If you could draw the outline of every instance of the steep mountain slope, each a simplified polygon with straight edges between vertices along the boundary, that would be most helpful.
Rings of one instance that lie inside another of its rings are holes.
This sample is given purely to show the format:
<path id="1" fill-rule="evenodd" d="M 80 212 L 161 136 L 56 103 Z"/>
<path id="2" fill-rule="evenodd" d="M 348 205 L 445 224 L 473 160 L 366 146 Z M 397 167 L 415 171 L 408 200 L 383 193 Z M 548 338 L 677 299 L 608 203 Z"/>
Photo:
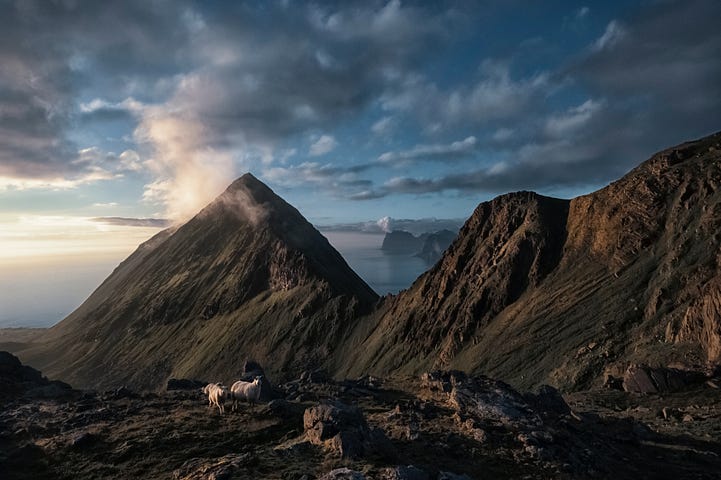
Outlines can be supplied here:
<path id="1" fill-rule="evenodd" d="M 297 374 L 301 370 L 322 364 L 352 325 L 355 318 L 370 311 L 378 297 L 350 268 L 335 249 L 293 208 L 250 174 L 246 174 L 186 224 L 160 233 L 142 245 L 112 273 L 84 304 L 51 330 L 33 348 L 19 353 L 23 360 L 42 369 L 52 378 L 60 378 L 78 387 L 102 387 L 125 384 L 138 388 L 157 388 L 172 376 L 230 379 L 239 372 L 245 359 L 252 356 L 276 376 Z"/>
<path id="2" fill-rule="evenodd" d="M 618 375 L 631 362 L 703 368 L 721 361 L 721 133 L 660 152 L 618 181 L 594 193 L 568 201 L 553 199 L 526 192 L 509 194 L 479 205 L 443 258 L 408 290 L 385 300 L 378 313 L 360 324 L 351 343 L 360 356 L 341 368 L 342 374 L 375 373 L 414 373 L 433 367 L 450 367 L 486 373 L 525 388 L 547 382 L 569 389 L 588 387 L 608 373 Z"/>

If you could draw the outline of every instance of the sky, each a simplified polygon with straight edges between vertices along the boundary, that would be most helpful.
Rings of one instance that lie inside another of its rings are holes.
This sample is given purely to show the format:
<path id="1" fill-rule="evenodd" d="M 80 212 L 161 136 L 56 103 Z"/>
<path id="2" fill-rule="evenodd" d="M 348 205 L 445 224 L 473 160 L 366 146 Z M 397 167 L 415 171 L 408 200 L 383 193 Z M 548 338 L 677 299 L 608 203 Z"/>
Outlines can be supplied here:
<path id="1" fill-rule="evenodd" d="M 356 2 L 129 0 L 122 1 L 44 0 L 0 0 L 0 270 L 0 279 L 42 264 L 114 265 L 164 224 L 184 222 L 240 175 L 249 171 L 299 209 L 313 224 L 361 229 L 383 218 L 381 228 L 406 220 L 429 225 L 468 218 L 478 203 L 508 191 L 529 190 L 567 198 L 592 191 L 613 181 L 660 149 L 721 130 L 721 2 L 713 0 L 583 1 L 360 1 Z"/>

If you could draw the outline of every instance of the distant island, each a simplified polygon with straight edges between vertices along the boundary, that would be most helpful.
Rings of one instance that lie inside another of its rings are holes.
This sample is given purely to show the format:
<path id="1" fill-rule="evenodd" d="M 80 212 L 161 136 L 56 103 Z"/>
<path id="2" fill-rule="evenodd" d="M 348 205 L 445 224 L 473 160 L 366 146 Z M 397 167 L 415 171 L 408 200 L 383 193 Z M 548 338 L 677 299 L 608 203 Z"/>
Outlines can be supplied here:
<path id="1" fill-rule="evenodd" d="M 381 248 L 386 254 L 401 255 L 412 255 L 421 258 L 429 264 L 435 263 L 440 258 L 443 253 L 451 244 L 456 237 L 457 233 L 445 229 L 431 233 L 426 233 L 416 236 L 409 232 L 401 230 L 396 230 L 386 233 Z"/>

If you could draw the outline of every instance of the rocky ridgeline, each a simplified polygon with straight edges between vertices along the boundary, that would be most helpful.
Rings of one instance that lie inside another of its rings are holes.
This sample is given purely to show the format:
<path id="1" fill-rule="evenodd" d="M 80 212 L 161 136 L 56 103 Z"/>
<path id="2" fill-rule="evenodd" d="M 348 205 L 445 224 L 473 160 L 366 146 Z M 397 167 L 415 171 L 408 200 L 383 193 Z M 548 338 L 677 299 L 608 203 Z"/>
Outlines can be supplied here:
<path id="1" fill-rule="evenodd" d="M 18 398 L 34 399 L 47 398 L 63 398 L 72 397 L 75 393 L 68 384 L 58 381 L 50 381 L 39 372 L 31 367 L 23 365 L 17 357 L 5 351 L 0 351 L 0 405 Z"/>
<path id="2" fill-rule="evenodd" d="M 123 388 L 102 392 L 68 390 L 71 394 L 40 398 L 15 389 L 13 395 L 6 395 L 4 408 L 0 412 L 0 468 L 4 479 L 47 478 L 134 478 L 215 479 L 228 478 L 449 480 L 483 478 L 606 478 L 611 474 L 619 478 L 665 478 L 669 475 L 711 479 L 721 466 L 720 438 L 692 439 L 634 421 L 629 414 L 641 408 L 630 403 L 659 397 L 607 390 L 605 394 L 627 399 L 627 411 L 599 411 L 594 398 L 574 399 L 573 408 L 551 387 L 541 387 L 536 393 L 522 394 L 502 382 L 454 371 L 436 371 L 398 382 L 368 376 L 357 380 L 333 381 L 320 371 L 310 371 L 293 381 L 269 387 L 268 400 L 257 406 L 244 405 L 239 412 L 222 415 L 209 407 L 199 388 L 203 381 L 174 379 L 163 393 L 139 393 Z M 721 425 L 721 411 L 715 406 L 697 418 L 696 424 Z M 683 422 L 670 415 L 657 421 L 670 426 Z M 260 366 L 248 361 L 244 374 L 263 370 Z"/>

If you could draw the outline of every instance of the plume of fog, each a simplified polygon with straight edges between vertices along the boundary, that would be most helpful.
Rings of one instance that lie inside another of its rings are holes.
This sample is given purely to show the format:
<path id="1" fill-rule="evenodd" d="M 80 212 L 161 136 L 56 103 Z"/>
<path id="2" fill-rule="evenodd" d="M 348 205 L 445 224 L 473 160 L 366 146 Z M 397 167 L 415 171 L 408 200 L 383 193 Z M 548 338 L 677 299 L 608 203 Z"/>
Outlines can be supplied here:
<path id="1" fill-rule="evenodd" d="M 222 192 L 234 175 L 233 159 L 230 153 L 211 147 L 208 139 L 212 135 L 199 119 L 190 115 L 177 113 L 162 107 L 149 107 L 144 110 L 134 134 L 137 141 L 150 149 L 152 157 L 144 163 L 156 180 L 145 186 L 143 197 L 146 201 L 162 204 L 164 208 L 163 215 L 175 223 L 180 223 L 190 218 Z"/>
<path id="2" fill-rule="evenodd" d="M 380 228 L 382 232 L 387 233 L 388 233 L 392 232 L 393 228 L 393 220 L 390 216 L 387 216 L 380 218 L 376 223 L 379 228 Z"/>
<path id="3" fill-rule="evenodd" d="M 219 209 L 232 213 L 241 220 L 256 226 L 263 222 L 270 214 L 271 207 L 267 204 L 258 202 L 244 184 L 242 187 L 228 189 L 224 194 L 220 196 L 206 209 L 201 212 L 201 215 L 213 215 L 217 213 Z"/>

